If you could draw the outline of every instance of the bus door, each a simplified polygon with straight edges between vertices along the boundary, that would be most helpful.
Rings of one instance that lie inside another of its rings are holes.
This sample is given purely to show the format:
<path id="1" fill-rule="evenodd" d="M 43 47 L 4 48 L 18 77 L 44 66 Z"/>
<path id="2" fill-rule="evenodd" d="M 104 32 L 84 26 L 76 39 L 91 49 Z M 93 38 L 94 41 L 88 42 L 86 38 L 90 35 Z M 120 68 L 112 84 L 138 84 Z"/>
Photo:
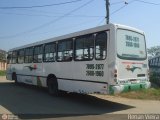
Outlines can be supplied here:
<path id="1" fill-rule="evenodd" d="M 32 80 L 34 85 L 42 86 L 41 79 L 42 81 L 43 71 L 43 45 L 38 45 L 40 46 L 35 46 L 34 49 L 33 61 L 32 68 L 33 66 L 32 75 Z"/>
<path id="2" fill-rule="evenodd" d="M 41 78 L 38 76 L 42 76 L 43 70 L 43 62 L 42 64 L 43 58 L 42 60 L 43 56 L 43 45 L 38 45 L 40 46 L 36 46 L 33 48 L 34 47 L 28 48 L 26 49 L 25 62 L 28 64 L 25 64 L 24 69 L 25 78 L 24 81 L 25 83 L 30 84 L 37 85 L 38 82 L 37 81 Z"/>

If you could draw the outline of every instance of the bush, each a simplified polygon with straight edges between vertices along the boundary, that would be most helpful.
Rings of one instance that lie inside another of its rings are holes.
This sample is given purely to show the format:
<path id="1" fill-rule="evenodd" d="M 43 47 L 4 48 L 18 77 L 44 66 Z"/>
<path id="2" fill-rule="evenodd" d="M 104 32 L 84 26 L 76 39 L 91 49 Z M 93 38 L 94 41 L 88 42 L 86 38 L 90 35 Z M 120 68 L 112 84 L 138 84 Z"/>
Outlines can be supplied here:
<path id="1" fill-rule="evenodd" d="M 159 74 L 155 72 L 153 72 L 150 76 L 150 82 L 154 83 L 160 86 L 160 74 Z"/>
<path id="2" fill-rule="evenodd" d="M 6 71 L 4 71 L 0 70 L 0 76 L 5 76 L 6 75 Z"/>
<path id="3" fill-rule="evenodd" d="M 150 100 L 160 100 L 160 88 L 154 89 L 156 88 L 150 88 L 148 89 L 144 89 L 136 91 L 134 91 L 123 93 L 117 94 L 117 96 L 119 96 L 133 99 L 137 99 Z"/>

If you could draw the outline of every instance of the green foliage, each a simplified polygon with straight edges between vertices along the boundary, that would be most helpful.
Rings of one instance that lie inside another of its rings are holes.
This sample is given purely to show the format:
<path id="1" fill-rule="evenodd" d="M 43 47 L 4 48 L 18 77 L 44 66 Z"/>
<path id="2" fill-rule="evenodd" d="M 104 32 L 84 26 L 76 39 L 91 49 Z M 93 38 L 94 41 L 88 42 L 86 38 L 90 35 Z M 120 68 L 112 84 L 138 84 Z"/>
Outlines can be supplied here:
<path id="1" fill-rule="evenodd" d="M 160 75 L 158 73 L 154 72 L 153 71 L 150 75 L 150 82 L 156 84 L 156 88 L 143 89 L 134 91 L 126 92 L 118 94 L 118 96 L 129 98 L 134 99 L 141 99 L 146 100 L 144 99 L 149 100 L 160 100 L 160 87 L 158 87 L 158 85 L 160 86 Z"/>
<path id="2" fill-rule="evenodd" d="M 5 76 L 6 75 L 6 71 L 4 71 L 0 70 L 0 76 Z"/>
<path id="3" fill-rule="evenodd" d="M 134 91 L 123 93 L 116 95 L 119 96 L 133 99 L 141 99 L 146 100 L 144 99 L 149 100 L 160 100 L 160 88 L 155 89 L 157 88 L 151 88 L 149 89 L 144 89 L 136 91 Z"/>
<path id="4" fill-rule="evenodd" d="M 5 54 L 0 53 L 0 60 L 5 60 L 6 58 L 5 59 Z"/>
<path id="5" fill-rule="evenodd" d="M 148 48 L 147 51 L 149 55 L 153 57 L 160 54 L 160 46 L 153 46 L 155 47 Z"/>
<path id="6" fill-rule="evenodd" d="M 160 86 L 160 74 L 155 72 L 152 72 L 150 75 L 150 82 L 153 83 L 154 83 Z"/>

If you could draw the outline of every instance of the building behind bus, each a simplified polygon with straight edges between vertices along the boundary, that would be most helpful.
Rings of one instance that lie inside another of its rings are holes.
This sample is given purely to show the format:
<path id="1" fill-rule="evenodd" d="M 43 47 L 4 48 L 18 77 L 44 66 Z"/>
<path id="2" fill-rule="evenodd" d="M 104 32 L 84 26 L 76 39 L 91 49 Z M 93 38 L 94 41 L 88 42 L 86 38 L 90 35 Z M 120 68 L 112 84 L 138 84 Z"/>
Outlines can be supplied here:
<path id="1" fill-rule="evenodd" d="M 7 63 L 6 62 L 6 51 L 0 49 L 0 70 L 6 70 Z"/>

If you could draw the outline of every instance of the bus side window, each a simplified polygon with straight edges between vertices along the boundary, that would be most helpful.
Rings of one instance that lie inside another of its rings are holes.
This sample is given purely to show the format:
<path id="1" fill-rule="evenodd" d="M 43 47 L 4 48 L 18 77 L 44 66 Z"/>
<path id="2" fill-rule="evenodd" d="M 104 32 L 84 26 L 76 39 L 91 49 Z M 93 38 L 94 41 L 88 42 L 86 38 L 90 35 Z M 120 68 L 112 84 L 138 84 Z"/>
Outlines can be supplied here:
<path id="1" fill-rule="evenodd" d="M 68 61 L 72 61 L 73 53 L 73 40 L 71 39 L 67 39 L 69 40 L 66 40 L 58 42 L 58 46 L 57 46 L 58 48 L 57 51 L 58 49 L 57 54 L 57 61 L 59 62 Z"/>
<path id="2" fill-rule="evenodd" d="M 43 59 L 43 45 L 39 45 L 41 46 L 35 46 L 34 49 L 34 53 L 33 60 L 34 58 L 33 62 L 36 63 L 41 63 Z"/>
<path id="3" fill-rule="evenodd" d="M 33 47 L 29 47 L 31 48 L 26 48 L 25 51 L 25 61 L 23 62 L 28 63 L 32 63 L 33 61 Z"/>
<path id="4" fill-rule="evenodd" d="M 24 49 L 22 49 L 18 51 L 18 63 L 20 64 L 24 63 Z"/>
<path id="5" fill-rule="evenodd" d="M 107 33 L 105 32 L 99 32 L 101 33 L 97 33 L 95 41 L 95 50 L 96 48 L 95 52 L 96 60 L 104 60 L 106 58 L 107 52 L 106 53 L 107 47 Z"/>
<path id="6" fill-rule="evenodd" d="M 93 59 L 94 42 L 94 37 L 92 33 L 91 35 L 87 35 L 78 37 L 75 41 L 75 58 L 74 56 L 75 61 L 88 61 Z"/>
<path id="7" fill-rule="evenodd" d="M 48 43 L 50 44 L 46 44 L 44 48 L 44 62 L 55 62 L 56 54 L 56 44 L 54 43 Z"/>
<path id="8" fill-rule="evenodd" d="M 12 64 L 16 64 L 17 62 L 17 51 L 13 51 L 12 54 Z"/>

